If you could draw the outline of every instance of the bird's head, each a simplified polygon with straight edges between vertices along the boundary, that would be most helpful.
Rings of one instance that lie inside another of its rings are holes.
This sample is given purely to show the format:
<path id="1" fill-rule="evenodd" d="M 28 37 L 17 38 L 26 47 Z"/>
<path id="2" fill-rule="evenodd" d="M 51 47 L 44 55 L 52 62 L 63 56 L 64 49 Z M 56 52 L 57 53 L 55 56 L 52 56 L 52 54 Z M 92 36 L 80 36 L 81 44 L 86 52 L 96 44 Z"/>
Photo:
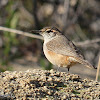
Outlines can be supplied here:
<path id="1" fill-rule="evenodd" d="M 40 30 L 34 30 L 31 32 L 38 33 L 44 37 L 44 40 L 50 39 L 58 35 L 61 35 L 61 32 L 55 27 L 46 27 Z"/>

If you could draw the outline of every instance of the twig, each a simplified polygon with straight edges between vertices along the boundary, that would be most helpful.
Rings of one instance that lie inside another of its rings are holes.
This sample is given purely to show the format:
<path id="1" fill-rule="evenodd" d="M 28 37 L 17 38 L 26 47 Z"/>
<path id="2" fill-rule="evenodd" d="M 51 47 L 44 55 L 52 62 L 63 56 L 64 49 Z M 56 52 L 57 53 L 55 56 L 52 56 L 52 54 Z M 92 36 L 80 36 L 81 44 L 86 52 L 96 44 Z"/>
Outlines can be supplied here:
<path id="1" fill-rule="evenodd" d="M 0 30 L 10 32 L 23 35 L 26 36 L 33 38 L 35 38 L 43 40 L 42 36 L 37 35 L 29 33 L 30 32 L 25 32 L 14 29 L 12 29 L 0 26 Z"/>
<path id="2" fill-rule="evenodd" d="M 87 38 L 83 31 L 82 30 L 79 24 L 76 24 L 75 27 L 77 35 L 83 40 L 86 40 Z"/>
<path id="3" fill-rule="evenodd" d="M 95 43 L 100 42 L 100 38 L 96 38 L 98 39 L 88 40 L 87 40 L 83 42 L 77 42 L 76 45 L 79 46 L 89 45 Z"/>
<path id="4" fill-rule="evenodd" d="M 30 32 L 24 32 L 19 30 L 13 29 L 8 28 L 0 26 L 0 29 L 1 31 L 5 31 L 14 33 L 19 34 L 33 38 L 35 38 L 43 40 L 42 36 L 37 35 L 29 33 Z M 100 42 L 100 38 L 96 38 L 98 39 L 91 40 L 87 40 L 83 42 L 75 42 L 75 45 L 79 46 L 83 46 L 88 45 L 95 43 Z"/>
<path id="5" fill-rule="evenodd" d="M 68 19 L 69 7 L 70 3 L 69 0 L 64 0 L 64 11 L 65 11 L 62 17 L 63 29 L 63 33 L 68 25 L 67 21 L 68 23 Z"/>
<path id="6" fill-rule="evenodd" d="M 96 81 L 98 81 L 99 72 L 100 68 L 100 55 L 99 58 L 97 70 L 96 77 Z"/>
<path id="7" fill-rule="evenodd" d="M 35 24 L 33 24 L 35 21 L 34 16 L 24 7 L 23 2 L 25 1 L 20 0 L 18 5 L 20 6 L 18 8 L 20 12 L 26 20 L 27 20 L 33 25 Z"/>
<path id="8" fill-rule="evenodd" d="M 33 13 L 35 21 L 36 28 L 39 29 L 40 28 L 40 24 L 37 16 L 37 8 L 38 10 L 37 5 L 37 0 L 32 0 L 33 2 Z"/>
<path id="9" fill-rule="evenodd" d="M 68 16 L 69 8 L 69 0 L 65 0 L 64 3 L 64 9 L 65 13 L 64 13 L 63 17 L 62 21 L 63 19 L 63 24 L 65 24 L 66 24 Z M 64 25 L 64 26 L 65 26 L 66 25 Z"/>

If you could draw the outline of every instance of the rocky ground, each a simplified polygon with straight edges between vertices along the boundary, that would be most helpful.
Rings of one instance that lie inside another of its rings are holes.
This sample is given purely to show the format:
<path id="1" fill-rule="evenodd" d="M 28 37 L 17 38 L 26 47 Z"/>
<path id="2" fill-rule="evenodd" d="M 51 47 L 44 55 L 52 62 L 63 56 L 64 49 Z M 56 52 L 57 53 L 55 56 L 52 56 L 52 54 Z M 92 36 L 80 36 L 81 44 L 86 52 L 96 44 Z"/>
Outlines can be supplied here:
<path id="1" fill-rule="evenodd" d="M 36 70 L 28 71 L 30 70 L 24 71 L 16 71 L 10 72 L 12 71 L 7 71 L 0 73 L 0 100 L 35 100 L 33 99 L 37 100 L 38 97 L 39 99 L 40 100 L 67 100 L 65 99 L 72 100 L 85 100 L 89 99 L 94 100 L 94 99 L 99 100 L 100 98 L 100 82 L 92 81 L 94 80 L 84 79 L 82 80 L 78 75 L 70 74 L 68 74 L 64 72 L 60 72 L 52 70 L 48 71 L 47 70 L 43 70 L 35 69 Z"/>

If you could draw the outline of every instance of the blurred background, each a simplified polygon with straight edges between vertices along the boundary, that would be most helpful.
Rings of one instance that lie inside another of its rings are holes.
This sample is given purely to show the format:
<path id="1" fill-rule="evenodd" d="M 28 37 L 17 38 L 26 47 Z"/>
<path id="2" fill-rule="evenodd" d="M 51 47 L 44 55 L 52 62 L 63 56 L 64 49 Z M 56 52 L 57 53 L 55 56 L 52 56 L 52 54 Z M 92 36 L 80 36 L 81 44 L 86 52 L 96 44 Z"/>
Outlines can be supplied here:
<path id="1" fill-rule="evenodd" d="M 0 26 L 3 26 L 8 28 L 15 29 L 27 32 L 34 29 L 41 29 L 44 27 L 50 26 L 54 26 L 61 30 L 68 38 L 76 43 L 77 47 L 79 47 L 82 52 L 84 56 L 92 65 L 97 66 L 98 60 L 100 53 L 100 42 L 92 43 L 91 42 L 84 44 L 84 41 L 91 40 L 95 40 L 100 39 L 100 0 L 0 0 Z M 46 69 L 50 70 L 52 68 L 57 69 L 57 66 L 53 66 L 48 62 L 43 53 L 42 48 L 43 41 L 42 40 L 28 37 L 25 37 L 25 36 L 12 33 L 3 31 L 0 31 L 0 71 L 4 71 L 8 70 L 15 71 L 13 70 L 20 71 L 28 70 L 39 69 Z M 79 75 L 84 78 L 86 78 L 95 79 L 96 71 L 95 69 L 93 70 L 86 68 L 81 65 L 80 65 L 73 67 L 70 69 L 70 73 L 74 73 Z M 67 69 L 62 68 L 58 69 L 61 71 L 66 71 L 67 73 Z"/>

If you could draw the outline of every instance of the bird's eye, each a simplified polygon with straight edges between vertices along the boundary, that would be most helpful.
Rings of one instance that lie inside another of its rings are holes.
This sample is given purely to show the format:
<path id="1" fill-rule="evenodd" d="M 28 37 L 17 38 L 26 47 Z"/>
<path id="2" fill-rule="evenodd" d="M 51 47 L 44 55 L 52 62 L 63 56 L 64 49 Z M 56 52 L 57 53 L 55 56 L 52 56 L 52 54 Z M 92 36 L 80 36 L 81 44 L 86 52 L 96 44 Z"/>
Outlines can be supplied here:
<path id="1" fill-rule="evenodd" d="M 49 33 L 53 31 L 51 30 L 46 31 Z"/>

